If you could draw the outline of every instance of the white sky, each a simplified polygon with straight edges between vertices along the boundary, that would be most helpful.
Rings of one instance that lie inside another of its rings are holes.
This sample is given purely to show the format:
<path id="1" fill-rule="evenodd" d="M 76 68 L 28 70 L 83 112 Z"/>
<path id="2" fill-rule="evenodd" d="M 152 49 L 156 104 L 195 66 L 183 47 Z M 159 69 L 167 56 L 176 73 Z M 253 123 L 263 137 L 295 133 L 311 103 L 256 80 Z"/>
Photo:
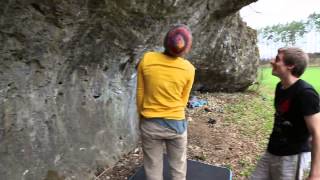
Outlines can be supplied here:
<path id="1" fill-rule="evenodd" d="M 306 20 L 309 15 L 315 12 L 320 14 L 320 0 L 258 0 L 258 1 L 249 5 L 245 7 L 240 10 L 240 14 L 242 18 L 247 24 L 249 26 L 255 29 L 263 28 L 269 25 L 283 24 L 289 22 L 302 20 Z M 320 35 L 313 32 L 307 34 L 304 39 L 297 42 L 296 46 L 301 48 L 308 52 L 320 52 Z M 267 58 L 275 56 L 277 48 L 282 47 L 284 44 L 276 43 L 272 43 L 258 42 L 259 51 L 262 58 Z"/>
<path id="2" fill-rule="evenodd" d="M 252 27 L 252 28 L 256 29 L 264 27 L 268 25 L 274 25 L 279 23 L 284 24 L 282 23 L 290 22 L 294 20 L 303 20 L 307 19 L 308 15 L 312 14 L 314 12 L 320 13 L 320 0 L 258 0 L 258 1 L 247 6 L 241 9 L 240 12 L 241 16 L 245 22 L 247 22 L 248 26 Z"/>

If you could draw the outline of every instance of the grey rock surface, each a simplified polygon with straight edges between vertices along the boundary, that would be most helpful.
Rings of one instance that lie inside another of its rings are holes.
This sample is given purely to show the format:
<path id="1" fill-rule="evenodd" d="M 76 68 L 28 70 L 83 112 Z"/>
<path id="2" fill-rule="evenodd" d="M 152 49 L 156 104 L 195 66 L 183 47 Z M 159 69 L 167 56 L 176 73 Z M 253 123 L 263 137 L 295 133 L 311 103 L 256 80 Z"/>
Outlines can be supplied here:
<path id="1" fill-rule="evenodd" d="M 138 140 L 138 121 L 135 104 L 135 89 L 136 75 L 135 68 L 142 54 L 147 50 L 161 50 L 163 36 L 172 24 L 185 23 L 192 29 L 194 38 L 193 51 L 186 57 L 197 67 L 197 81 L 194 88 L 211 91 L 237 91 L 245 89 L 255 79 L 258 57 L 255 32 L 242 23 L 237 11 L 242 7 L 256 0 L 201 0 L 197 1 L 179 0 L 152 1 L 148 0 L 131 1 L 125 0 L 68 0 L 64 1 L 52 0 L 1 0 L 0 6 L 0 180 L 70 179 L 85 180 L 93 178 L 99 169 L 110 166 L 123 154 L 135 147 Z"/>
<path id="2" fill-rule="evenodd" d="M 197 46 L 201 47 L 193 52 L 194 56 L 191 58 L 196 66 L 197 69 L 196 74 L 196 80 L 194 85 L 194 89 L 197 90 L 215 92 L 235 92 L 242 91 L 248 88 L 256 79 L 259 62 L 259 54 L 257 46 L 256 31 L 246 26 L 241 20 L 238 14 L 228 17 L 227 17 L 220 21 L 219 25 L 214 26 L 212 32 L 216 36 L 210 36 L 205 39 Z"/>

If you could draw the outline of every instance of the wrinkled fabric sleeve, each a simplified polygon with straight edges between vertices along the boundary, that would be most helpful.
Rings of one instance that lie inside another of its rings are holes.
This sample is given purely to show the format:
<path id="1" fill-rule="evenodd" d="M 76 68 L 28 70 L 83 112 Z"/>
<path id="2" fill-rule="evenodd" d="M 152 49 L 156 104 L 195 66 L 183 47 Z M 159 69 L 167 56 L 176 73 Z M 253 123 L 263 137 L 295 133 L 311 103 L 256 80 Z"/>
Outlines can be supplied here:
<path id="1" fill-rule="evenodd" d="M 304 91 L 300 96 L 301 110 L 304 116 L 308 116 L 319 112 L 320 111 L 319 100 L 319 96 L 315 90 L 313 89 L 308 89 Z"/>
<path id="2" fill-rule="evenodd" d="M 188 79 L 187 83 L 184 88 L 182 94 L 182 100 L 185 106 L 187 105 L 189 97 L 192 87 L 194 80 L 195 73 L 195 69 L 193 67 L 190 73 L 189 80 Z"/>

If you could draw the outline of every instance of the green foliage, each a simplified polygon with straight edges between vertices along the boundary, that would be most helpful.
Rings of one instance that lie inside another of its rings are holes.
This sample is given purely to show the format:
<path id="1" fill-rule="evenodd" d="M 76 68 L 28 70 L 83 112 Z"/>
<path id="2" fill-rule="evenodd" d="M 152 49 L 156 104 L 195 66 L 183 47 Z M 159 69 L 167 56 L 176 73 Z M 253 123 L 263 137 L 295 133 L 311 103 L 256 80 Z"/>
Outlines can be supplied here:
<path id="1" fill-rule="evenodd" d="M 303 37 L 303 35 L 307 32 L 306 27 L 306 23 L 305 23 L 302 21 L 292 21 L 292 22 L 284 24 L 279 24 L 271 26 L 268 26 L 259 31 L 260 33 L 261 31 L 263 39 L 269 40 L 273 40 L 275 42 L 279 42 L 279 41 L 284 43 L 287 45 L 295 45 L 297 39 Z"/>
<path id="2" fill-rule="evenodd" d="M 312 27 L 310 28 L 315 28 L 319 33 L 320 31 L 320 14 L 314 13 L 310 15 L 309 14 L 307 22 L 308 26 Z"/>
<path id="3" fill-rule="evenodd" d="M 314 13 L 310 15 L 309 16 L 307 20 L 308 21 L 294 21 L 284 24 L 279 24 L 271 26 L 267 26 L 263 28 L 258 30 L 258 34 L 263 36 L 262 37 L 262 38 L 268 41 L 268 40 L 272 40 L 274 42 L 281 42 L 285 44 L 286 46 L 289 45 L 294 46 L 299 38 L 301 38 L 307 33 L 314 29 L 319 32 L 320 32 L 320 14 Z"/>

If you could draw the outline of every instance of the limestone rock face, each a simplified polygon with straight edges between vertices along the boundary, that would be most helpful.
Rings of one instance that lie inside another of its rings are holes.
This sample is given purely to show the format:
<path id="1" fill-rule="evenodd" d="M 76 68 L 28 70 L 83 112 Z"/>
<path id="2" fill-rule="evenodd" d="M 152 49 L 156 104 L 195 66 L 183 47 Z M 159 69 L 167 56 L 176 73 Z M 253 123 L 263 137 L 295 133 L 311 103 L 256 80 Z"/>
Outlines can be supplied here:
<path id="1" fill-rule="evenodd" d="M 212 91 L 237 91 L 245 89 L 255 79 L 258 57 L 255 32 L 244 25 L 237 12 L 242 7 L 256 0 L 167 0 L 163 1 L 139 0 L 67 0 L 63 1 L 53 0 L 1 0 L 0 5 L 0 174 L 1 179 L 19 180 L 66 179 L 86 180 L 92 178 L 98 169 L 111 165 L 123 154 L 134 148 L 138 140 L 138 121 L 135 104 L 136 66 L 143 53 L 147 50 L 161 50 L 163 37 L 171 25 L 179 23 L 187 24 L 192 30 L 194 38 L 193 51 L 186 57 L 197 67 L 197 81 L 193 88 Z"/>
<path id="2" fill-rule="evenodd" d="M 255 81 L 257 73 L 259 58 L 259 54 L 257 46 L 256 31 L 246 26 L 240 19 L 239 15 L 237 14 L 231 17 L 226 17 L 219 25 L 215 26 L 213 31 L 216 36 L 210 36 L 205 40 L 201 41 L 201 45 L 193 53 L 195 57 L 191 57 L 197 69 L 196 74 L 196 79 L 194 87 L 195 90 L 208 91 L 214 92 L 218 91 L 229 92 L 243 91 Z"/>

